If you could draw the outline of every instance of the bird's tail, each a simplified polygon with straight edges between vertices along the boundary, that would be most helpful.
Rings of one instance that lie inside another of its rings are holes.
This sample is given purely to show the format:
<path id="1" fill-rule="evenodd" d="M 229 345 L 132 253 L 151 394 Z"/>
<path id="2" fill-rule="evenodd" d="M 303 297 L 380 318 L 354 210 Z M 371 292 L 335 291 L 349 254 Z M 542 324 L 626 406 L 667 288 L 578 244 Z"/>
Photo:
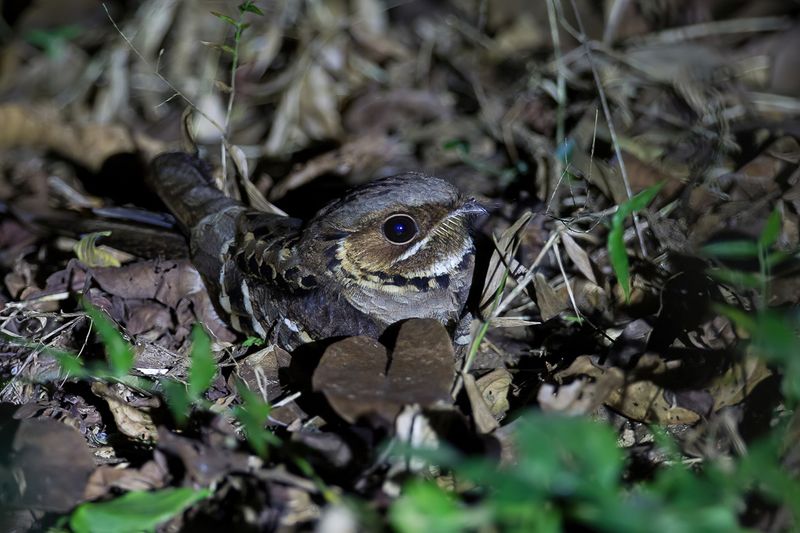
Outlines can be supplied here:
<path id="1" fill-rule="evenodd" d="M 103 232 L 110 232 L 101 243 L 144 258 L 166 257 L 174 259 L 188 257 L 189 252 L 185 236 L 180 233 L 171 218 L 157 213 L 128 208 L 97 208 L 74 211 L 52 209 L 46 206 L 22 205 L 12 205 L 0 200 L 0 216 L 10 216 L 25 226 L 44 236 L 60 235 L 77 239 L 88 233 Z"/>
<path id="2" fill-rule="evenodd" d="M 159 154 L 152 162 L 152 171 L 147 179 L 149 185 L 163 201 L 188 233 L 204 218 L 211 214 L 217 213 L 240 204 L 227 196 L 215 187 L 206 163 L 196 156 L 181 152 Z"/>

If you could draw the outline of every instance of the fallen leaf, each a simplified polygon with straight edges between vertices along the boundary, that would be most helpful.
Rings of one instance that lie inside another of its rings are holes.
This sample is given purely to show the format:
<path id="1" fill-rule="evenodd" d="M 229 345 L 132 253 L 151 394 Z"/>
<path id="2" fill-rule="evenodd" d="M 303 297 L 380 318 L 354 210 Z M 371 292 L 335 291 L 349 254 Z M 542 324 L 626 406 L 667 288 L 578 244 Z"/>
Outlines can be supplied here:
<path id="1" fill-rule="evenodd" d="M 572 415 L 582 415 L 591 411 L 595 403 L 594 400 L 595 395 L 592 389 L 594 385 L 583 379 L 578 379 L 569 384 L 561 386 L 557 388 L 551 384 L 543 384 L 540 388 L 537 394 L 537 400 L 543 412 L 557 412 Z"/>
<path id="2" fill-rule="evenodd" d="M 594 402 L 601 402 L 631 419 L 642 422 L 656 422 L 662 424 L 691 424 L 700 420 L 700 414 L 677 404 L 675 394 L 650 380 L 641 378 L 629 378 L 636 373 L 632 370 L 627 374 L 617 367 L 603 368 L 596 365 L 589 356 L 582 356 L 577 358 L 569 368 L 556 374 L 557 379 L 578 376 L 587 376 L 596 380 L 592 394 Z M 639 362 L 644 367 L 654 370 L 656 374 L 660 367 L 653 367 L 652 358 L 642 357 Z"/>
<path id="3" fill-rule="evenodd" d="M 343 418 L 351 423 L 368 414 L 376 414 L 387 421 L 393 421 L 404 405 L 415 404 L 426 407 L 442 402 L 451 403 L 450 390 L 454 377 L 454 365 L 455 359 L 451 340 L 446 330 L 438 321 L 431 319 L 411 319 L 402 323 L 390 359 L 385 348 L 375 340 L 363 336 L 351 337 L 335 343 L 327 348 L 313 377 L 313 388 L 323 393 L 335 411 Z"/>
<path id="4" fill-rule="evenodd" d="M 496 416 L 501 416 L 509 409 L 508 394 L 513 378 L 512 374 L 507 370 L 503 368 L 497 368 L 477 380 L 476 384 L 492 414 Z"/>
<path id="5" fill-rule="evenodd" d="M 745 399 L 761 381 L 773 375 L 762 358 L 750 356 L 733 365 L 724 373 L 715 379 L 707 389 L 714 401 L 713 410 L 715 412 L 727 406 L 734 405 Z"/>
<path id="6" fill-rule="evenodd" d="M 118 466 L 104 465 L 99 466 L 92 474 L 87 484 L 84 496 L 86 500 L 95 500 L 110 493 L 114 490 L 133 491 L 143 491 L 163 488 L 166 484 L 168 473 L 165 468 L 154 460 L 150 460 L 139 468 L 128 467 L 122 468 Z"/>
<path id="7" fill-rule="evenodd" d="M 492 432 L 498 428 L 499 424 L 476 384 L 475 377 L 467 373 L 463 375 L 464 387 L 471 406 L 472 416 L 479 434 L 487 434 Z"/>
<path id="8" fill-rule="evenodd" d="M 567 254 L 573 262 L 576 268 L 590 281 L 597 285 L 597 281 L 588 255 L 568 233 L 562 233 L 561 238 Z"/>
<path id="9" fill-rule="evenodd" d="M 569 304 L 567 297 L 563 297 L 553 288 L 549 285 L 544 276 L 540 273 L 536 273 L 534 277 L 534 287 L 541 316 L 543 321 L 549 320 L 568 308 Z"/>
<path id="10" fill-rule="evenodd" d="M 145 441 L 155 441 L 157 437 L 157 430 L 147 407 L 140 408 L 130 404 L 129 400 L 121 396 L 119 392 L 107 384 L 98 381 L 91 384 L 91 388 L 93 393 L 106 401 L 113 416 L 118 429 L 123 434 L 134 439 Z"/>
<path id="11" fill-rule="evenodd" d="M 91 452 L 81 434 L 65 424 L 51 419 L 27 419 L 19 422 L 11 442 L 9 458 L 0 461 L 8 465 L 8 470 L 0 469 L 0 478 L 8 474 L 9 479 L 0 479 L 2 490 L 2 503 L 11 506 L 55 512 L 66 512 L 83 500 L 84 491 L 91 474 L 95 467 Z M 13 421 L 0 424 L 6 430 Z"/>
<path id="12" fill-rule="evenodd" d="M 111 231 L 104 231 L 91 233 L 84 236 L 76 243 L 73 249 L 79 260 L 90 267 L 119 267 L 121 263 L 118 258 L 105 247 L 99 247 L 96 243 L 97 239 L 101 237 L 107 237 L 111 235 Z"/>
<path id="13" fill-rule="evenodd" d="M 158 431 L 158 448 L 166 454 L 179 459 L 188 478 L 195 486 L 207 486 L 217 483 L 232 471 L 241 472 L 248 472 L 256 463 L 250 463 L 250 455 L 245 453 L 236 451 L 224 446 L 211 446 L 200 441 L 176 434 L 161 426 Z"/>

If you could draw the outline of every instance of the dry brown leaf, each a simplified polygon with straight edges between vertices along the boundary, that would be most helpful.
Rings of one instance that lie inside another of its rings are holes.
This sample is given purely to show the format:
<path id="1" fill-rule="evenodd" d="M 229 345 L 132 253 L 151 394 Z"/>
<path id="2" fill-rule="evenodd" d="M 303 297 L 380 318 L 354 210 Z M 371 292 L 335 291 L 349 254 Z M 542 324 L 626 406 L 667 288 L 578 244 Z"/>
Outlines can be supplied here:
<path id="1" fill-rule="evenodd" d="M 630 418 L 642 422 L 655 422 L 666 425 L 683 424 L 692 424 L 700 420 L 700 415 L 692 410 L 676 405 L 666 397 L 667 390 L 652 382 L 647 380 L 630 383 L 621 390 L 617 389 L 611 393 L 605 403 L 610 407 Z"/>
<path id="2" fill-rule="evenodd" d="M 564 297 L 548 284 L 545 277 L 541 273 L 537 273 L 534 277 L 534 287 L 541 316 L 543 321 L 550 320 L 569 307 L 569 302 L 565 292 Z"/>
<path id="3" fill-rule="evenodd" d="M 305 74 L 304 82 L 300 85 L 301 95 L 299 103 L 300 124 L 304 132 L 312 139 L 334 139 L 340 137 L 342 133 L 335 83 L 333 77 L 320 65 L 313 63 Z"/>
<path id="4" fill-rule="evenodd" d="M 762 359 L 754 356 L 748 356 L 742 361 L 734 365 L 723 374 L 716 378 L 707 390 L 714 400 L 713 411 L 717 411 L 727 406 L 734 405 L 740 402 L 748 396 L 760 382 L 772 375 L 772 373 Z"/>
<path id="5" fill-rule="evenodd" d="M 593 390 L 594 386 L 583 379 L 578 379 L 567 385 L 562 385 L 557 389 L 551 384 L 543 384 L 537 394 L 537 400 L 542 410 L 546 412 L 555 412 L 572 415 L 582 415 L 591 411 L 595 406 L 595 395 Z"/>
<path id="6" fill-rule="evenodd" d="M 280 384 L 279 373 L 282 369 L 288 368 L 291 357 L 289 353 L 276 345 L 270 345 L 246 357 L 239 363 L 237 371 L 230 376 L 228 382 L 230 390 L 235 390 L 235 380 L 238 379 L 244 382 L 250 390 L 258 392 L 265 400 L 272 402 L 284 392 Z"/>
<path id="7" fill-rule="evenodd" d="M 513 19 L 510 25 L 504 28 L 502 32 L 498 33 L 493 41 L 493 46 L 490 50 L 491 57 L 501 60 L 511 57 L 525 51 L 529 51 L 539 47 L 549 41 L 549 36 L 542 25 L 532 13 L 521 13 Z"/>
<path id="8" fill-rule="evenodd" d="M 331 173 L 343 175 L 353 172 L 369 173 L 369 169 L 376 169 L 393 156 L 397 150 L 396 144 L 383 134 L 371 134 L 352 139 L 337 149 L 323 154 L 310 160 L 277 184 L 271 189 L 269 195 L 271 200 L 278 200 L 284 196 L 290 191 L 306 184 L 324 174 Z"/>
<path id="9" fill-rule="evenodd" d="M 493 415 L 502 417 L 509 408 L 508 395 L 513 378 L 512 374 L 507 370 L 503 368 L 498 368 L 479 378 L 476 382 L 477 387 L 490 410 Z"/>
<path id="10" fill-rule="evenodd" d="M 165 427 L 160 427 L 158 433 L 158 447 L 162 452 L 178 458 L 182 464 L 188 481 L 195 484 L 205 486 L 217 483 L 232 471 L 241 472 L 249 471 L 251 467 L 258 464 L 250 461 L 250 454 L 236 451 L 224 446 L 211 446 L 202 442 L 170 432 Z"/>
<path id="11" fill-rule="evenodd" d="M 115 489 L 126 491 L 144 491 L 162 488 L 166 485 L 167 473 L 164 467 L 151 459 L 139 468 L 113 466 L 107 465 L 101 465 L 93 472 L 87 484 L 84 496 L 86 500 L 95 500 L 108 494 Z"/>
<path id="12" fill-rule="evenodd" d="M 0 108 L 0 123 L 4 124 L 0 132 L 0 148 L 19 146 L 41 147 L 53 150 L 78 162 L 93 171 L 99 170 L 103 162 L 114 154 L 142 152 L 148 160 L 157 153 L 164 151 L 165 144 L 141 134 L 134 134 L 120 126 L 91 123 L 82 125 L 67 122 L 56 109 L 44 106 L 31 106 L 15 104 L 2 104 Z"/>
<path id="13" fill-rule="evenodd" d="M 565 250 L 567 254 L 573 262 L 576 268 L 590 281 L 597 285 L 597 282 L 591 262 L 588 255 L 567 232 L 561 234 L 561 239 L 564 245 Z"/>
<path id="14" fill-rule="evenodd" d="M 440 444 L 440 439 L 430 420 L 421 411 L 419 405 L 406 405 L 400 412 L 395 421 L 395 432 L 398 438 L 407 444 L 409 448 L 434 449 L 438 448 Z M 430 467 L 426 460 L 413 454 L 409 457 L 397 457 L 391 468 L 391 472 L 403 472 L 407 471 L 418 472 Z"/>
<path id="15" fill-rule="evenodd" d="M 673 396 L 669 391 L 649 380 L 641 379 L 634 381 L 627 381 L 626 374 L 618 368 L 603 368 L 596 366 L 589 356 L 581 356 L 572 363 L 569 368 L 556 374 L 557 379 L 583 375 L 594 378 L 596 382 L 593 401 L 602 402 L 609 407 L 634 420 L 647 423 L 654 422 L 667 425 L 676 424 L 693 424 L 701 418 L 698 413 L 678 405 L 667 397 Z M 651 358 L 643 358 L 643 365 L 649 368 L 652 364 Z"/>
<path id="16" fill-rule="evenodd" d="M 365 337 L 351 337 L 335 343 L 327 348 L 313 377 L 313 387 L 322 392 L 337 413 L 351 423 L 371 413 L 377 414 L 387 421 L 393 421 L 404 405 L 417 404 L 423 407 L 434 405 L 441 402 L 451 403 L 450 390 L 454 377 L 454 352 L 448 333 L 438 321 L 431 319 L 409 319 L 401 325 L 388 367 L 386 349 L 375 340 Z"/>
<path id="17" fill-rule="evenodd" d="M 13 489 L 5 492 L 3 504 L 61 513 L 66 512 L 83 500 L 84 491 L 95 465 L 87 443 L 79 432 L 63 423 L 48 419 L 28 419 L 20 421 L 10 445 L 9 465 L 0 465 L 0 477 L 4 487 Z M 4 423 L 4 430 L 13 426 Z M 13 474 L 13 479 L 5 477 Z"/>
<path id="18" fill-rule="evenodd" d="M 157 430 L 147 407 L 140 408 L 130 404 L 128 400 L 120 395 L 119 391 L 124 389 L 121 385 L 111 386 L 98 381 L 93 383 L 91 388 L 93 393 L 106 401 L 113 416 L 117 427 L 121 433 L 131 438 L 144 441 L 155 441 L 157 437 Z"/>
<path id="19" fill-rule="evenodd" d="M 479 433 L 486 434 L 491 433 L 499 427 L 499 424 L 489 407 L 482 393 L 477 386 L 474 376 L 466 372 L 463 376 L 463 384 L 469 400 L 471 409 L 472 417 L 475 423 L 476 428 Z"/>
<path id="20" fill-rule="evenodd" d="M 507 328 L 524 327 L 541 324 L 541 322 L 529 320 L 525 318 L 515 317 L 504 317 L 494 317 L 489 320 L 490 326 L 494 328 Z"/>

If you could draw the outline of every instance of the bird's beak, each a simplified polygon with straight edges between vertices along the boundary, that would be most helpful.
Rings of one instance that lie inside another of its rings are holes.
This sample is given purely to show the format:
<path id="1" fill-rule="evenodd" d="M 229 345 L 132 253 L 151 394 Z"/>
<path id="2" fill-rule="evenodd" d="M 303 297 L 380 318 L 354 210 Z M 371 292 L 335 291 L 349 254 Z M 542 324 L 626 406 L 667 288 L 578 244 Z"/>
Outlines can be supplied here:
<path id="1" fill-rule="evenodd" d="M 467 201 L 460 207 L 455 212 L 459 214 L 467 215 L 471 218 L 478 218 L 483 216 L 488 215 L 488 211 L 480 204 L 476 200 L 471 198 Z"/>

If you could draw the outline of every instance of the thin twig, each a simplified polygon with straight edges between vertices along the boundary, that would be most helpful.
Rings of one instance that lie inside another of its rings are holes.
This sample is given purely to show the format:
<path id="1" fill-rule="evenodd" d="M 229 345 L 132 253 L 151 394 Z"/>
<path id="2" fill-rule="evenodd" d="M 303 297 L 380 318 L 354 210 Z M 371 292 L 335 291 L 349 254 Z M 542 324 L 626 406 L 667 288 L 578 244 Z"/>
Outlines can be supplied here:
<path id="1" fill-rule="evenodd" d="M 555 0 L 547 0 L 546 4 L 547 8 L 551 39 L 555 56 L 556 84 L 556 137 L 555 141 L 556 151 L 554 170 L 559 177 L 553 188 L 550 201 L 547 207 L 548 213 L 567 172 L 568 165 L 565 141 L 566 85 L 563 60 L 561 50 Z"/>
<path id="2" fill-rule="evenodd" d="M 111 15 L 105 2 L 100 5 L 102 5 L 107 17 L 114 28 L 130 48 L 143 63 L 169 88 L 178 96 L 184 100 L 193 110 L 199 114 L 220 131 L 224 139 L 226 139 L 225 131 L 221 125 L 203 111 L 188 97 L 176 87 L 154 67 L 150 63 L 133 44 L 127 36 L 123 32 Z M 171 95 L 170 99 L 175 97 Z"/>
<path id="3" fill-rule="evenodd" d="M 558 244 L 558 240 L 555 240 L 553 247 L 553 251 L 559 268 L 564 281 L 569 298 L 577 317 L 579 323 L 582 323 L 582 317 L 577 305 L 571 285 L 563 265 Z"/>
<path id="4" fill-rule="evenodd" d="M 557 87 L 556 94 L 557 103 L 556 116 L 556 145 L 559 149 L 565 140 L 566 82 L 564 74 L 564 68 L 559 36 L 557 15 L 556 11 L 555 0 L 547 0 L 547 7 L 551 38 L 554 50 L 556 67 Z"/>
<path id="5" fill-rule="evenodd" d="M 559 236 L 558 232 L 553 232 L 548 239 L 532 264 L 522 279 L 516 281 L 517 285 L 509 293 L 500 303 L 491 314 L 492 318 L 499 316 L 510 304 L 525 288 L 531 281 L 535 275 L 536 269 Z"/>
<path id="6" fill-rule="evenodd" d="M 584 47 L 587 58 L 598 93 L 611 138 L 616 157 L 618 161 L 623 182 L 626 192 L 627 198 L 631 199 L 633 195 L 625 164 L 607 100 L 593 57 L 584 28 L 581 16 L 576 4 L 576 0 L 570 0 L 578 27 L 579 35 L 583 47 Z M 633 212 L 633 221 L 642 254 L 646 257 L 647 251 L 637 214 Z"/>

